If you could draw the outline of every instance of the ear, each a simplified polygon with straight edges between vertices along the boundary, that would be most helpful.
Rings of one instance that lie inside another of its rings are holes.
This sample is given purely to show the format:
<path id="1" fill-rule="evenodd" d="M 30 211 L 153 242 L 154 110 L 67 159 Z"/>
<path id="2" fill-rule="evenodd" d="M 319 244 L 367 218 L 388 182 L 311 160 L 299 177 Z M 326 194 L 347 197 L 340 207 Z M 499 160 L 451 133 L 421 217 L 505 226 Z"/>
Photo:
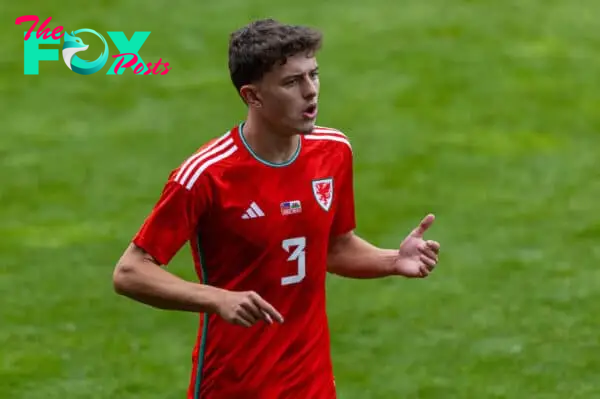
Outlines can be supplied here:
<path id="1" fill-rule="evenodd" d="M 248 106 L 259 108 L 262 106 L 262 103 L 258 89 L 255 85 L 245 85 L 240 88 L 240 94 L 243 99 Z"/>

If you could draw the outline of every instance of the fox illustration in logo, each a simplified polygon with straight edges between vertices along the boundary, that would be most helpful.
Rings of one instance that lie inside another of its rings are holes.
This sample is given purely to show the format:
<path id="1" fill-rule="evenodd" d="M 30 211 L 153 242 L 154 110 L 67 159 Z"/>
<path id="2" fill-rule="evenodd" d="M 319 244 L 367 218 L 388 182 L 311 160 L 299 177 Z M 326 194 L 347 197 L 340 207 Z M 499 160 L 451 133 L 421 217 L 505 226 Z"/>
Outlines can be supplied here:
<path id="1" fill-rule="evenodd" d="M 93 30 L 87 29 L 82 29 L 71 33 L 65 32 L 64 37 L 64 42 L 62 50 L 63 59 L 68 67 L 75 72 L 85 75 L 93 74 L 98 71 L 104 66 L 108 59 L 108 45 L 103 37 Z M 90 62 L 85 61 L 78 57 L 76 53 L 87 50 L 90 46 L 83 43 L 82 39 L 75 35 L 81 32 L 85 32 L 92 33 L 99 37 L 104 42 L 105 48 L 99 58 L 94 61 Z"/>
<path id="2" fill-rule="evenodd" d="M 73 33 L 70 35 L 65 31 L 64 38 L 64 42 L 63 46 L 62 51 L 63 58 L 67 66 L 72 70 L 71 62 L 74 55 L 78 52 L 84 51 L 88 49 L 89 45 L 84 44 L 81 38 L 76 37 Z"/>

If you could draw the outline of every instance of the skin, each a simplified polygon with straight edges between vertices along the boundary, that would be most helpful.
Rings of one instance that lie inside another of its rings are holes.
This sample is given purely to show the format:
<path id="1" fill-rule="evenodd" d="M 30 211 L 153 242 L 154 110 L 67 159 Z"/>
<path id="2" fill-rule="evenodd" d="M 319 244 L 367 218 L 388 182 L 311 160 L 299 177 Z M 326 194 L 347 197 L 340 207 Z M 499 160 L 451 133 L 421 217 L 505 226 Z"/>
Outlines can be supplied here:
<path id="1" fill-rule="evenodd" d="M 311 116 L 304 113 L 309 106 L 317 104 L 320 83 L 316 58 L 311 54 L 304 53 L 289 57 L 284 65 L 276 65 L 259 81 L 241 87 L 240 93 L 249 108 L 244 131 L 247 142 L 260 157 L 274 163 L 281 163 L 290 159 L 296 150 L 301 134 L 310 133 L 315 125 L 316 109 Z M 137 246 L 130 244 L 116 265 L 113 275 L 115 292 L 155 308 L 203 313 L 215 313 L 230 323 L 249 327 L 260 321 L 284 323 L 283 316 L 254 291 L 236 292 L 185 281 L 162 268 L 155 259 Z M 435 216 L 430 213 L 401 242 L 398 249 L 383 249 L 375 246 L 351 232 L 331 239 L 328 254 L 328 272 L 350 278 L 380 278 L 390 276 L 401 276 L 409 278 L 423 278 L 429 276 L 437 265 L 440 243 L 423 238 L 426 232 L 434 222 Z"/>
<path id="2" fill-rule="evenodd" d="M 299 134 L 309 134 L 315 126 L 317 111 L 311 117 L 304 114 L 308 106 L 317 104 L 320 84 L 316 57 L 303 53 L 288 58 L 285 64 L 281 65 L 277 64 L 258 82 L 246 85 L 240 89 L 240 93 L 248 106 L 248 114 L 244 129 L 245 138 L 257 154 L 262 158 L 275 163 L 281 163 L 290 159 L 298 146 Z"/>

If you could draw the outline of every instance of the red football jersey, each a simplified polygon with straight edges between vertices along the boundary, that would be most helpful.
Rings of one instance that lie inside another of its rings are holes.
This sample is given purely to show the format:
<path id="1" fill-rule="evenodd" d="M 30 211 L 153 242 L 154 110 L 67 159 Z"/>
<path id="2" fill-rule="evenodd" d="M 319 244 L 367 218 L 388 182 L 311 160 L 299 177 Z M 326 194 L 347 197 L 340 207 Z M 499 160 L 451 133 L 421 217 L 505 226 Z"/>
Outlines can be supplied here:
<path id="1" fill-rule="evenodd" d="M 190 243 L 198 277 L 202 283 L 236 291 L 253 290 L 274 306 L 285 318 L 284 324 L 260 322 L 250 328 L 232 325 L 215 315 L 201 315 L 197 344 L 193 352 L 193 370 L 187 398 L 232 399 L 336 399 L 330 351 L 329 331 L 326 313 L 326 261 L 330 237 L 348 232 L 355 228 L 352 152 L 348 138 L 338 130 L 318 127 L 310 134 L 301 136 L 299 147 L 292 160 L 284 164 L 271 164 L 258 158 L 243 139 L 243 124 L 206 144 L 172 172 L 158 202 L 134 239 L 134 243 L 155 257 L 164 266 L 186 242 Z"/>

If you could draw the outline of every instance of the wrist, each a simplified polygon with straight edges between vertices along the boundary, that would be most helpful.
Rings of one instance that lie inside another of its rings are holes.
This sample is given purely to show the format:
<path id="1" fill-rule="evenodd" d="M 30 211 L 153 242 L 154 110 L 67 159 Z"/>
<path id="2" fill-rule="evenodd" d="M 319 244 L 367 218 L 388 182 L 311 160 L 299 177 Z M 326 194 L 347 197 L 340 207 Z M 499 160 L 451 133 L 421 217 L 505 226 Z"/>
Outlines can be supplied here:
<path id="1" fill-rule="evenodd" d="M 197 289 L 196 302 L 200 312 L 205 312 L 213 314 L 218 313 L 219 309 L 219 305 L 222 303 L 225 290 L 215 287 L 203 284 L 197 284 Z"/>
<path id="2" fill-rule="evenodd" d="M 382 250 L 381 261 L 384 276 L 393 276 L 398 274 L 397 269 L 398 251 L 391 249 L 385 249 L 387 250 Z"/>

